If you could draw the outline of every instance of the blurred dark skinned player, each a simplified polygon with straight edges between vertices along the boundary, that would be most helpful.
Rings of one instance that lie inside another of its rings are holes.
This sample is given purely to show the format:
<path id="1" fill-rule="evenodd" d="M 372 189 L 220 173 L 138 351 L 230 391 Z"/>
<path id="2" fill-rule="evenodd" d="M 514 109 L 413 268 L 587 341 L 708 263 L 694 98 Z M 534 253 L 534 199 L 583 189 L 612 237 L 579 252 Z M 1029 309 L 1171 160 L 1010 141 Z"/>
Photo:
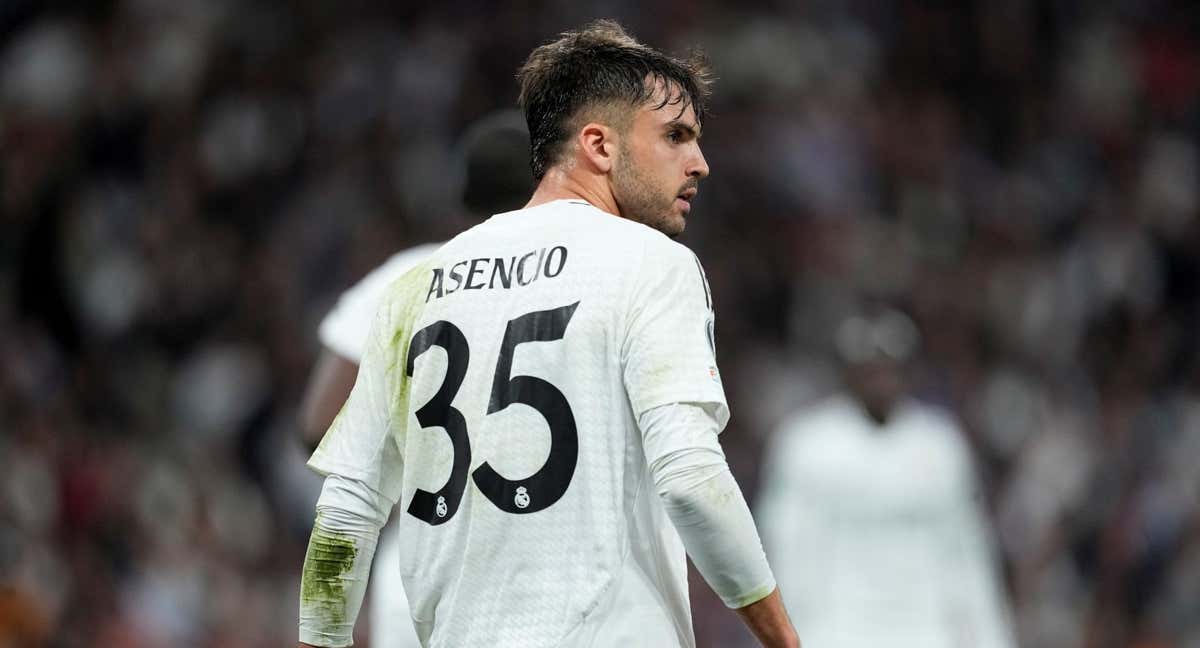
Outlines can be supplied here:
<path id="1" fill-rule="evenodd" d="M 495 216 L 454 238 L 392 284 L 376 317 L 352 393 L 308 464 L 326 476 L 302 577 L 300 612 L 301 645 L 348 646 L 379 529 L 392 506 L 399 503 L 400 569 L 420 642 L 430 648 L 694 646 L 684 548 L 711 587 L 767 647 L 799 646 L 746 504 L 717 440 L 730 416 L 715 359 L 712 296 L 699 259 L 670 238 L 683 232 L 700 180 L 710 172 L 699 146 L 708 87 L 703 61 L 674 59 L 636 41 L 614 22 L 600 21 L 535 49 L 519 72 L 520 102 L 530 132 L 531 165 L 538 187 L 524 209 Z"/>
<path id="2" fill-rule="evenodd" d="M 859 401 L 866 415 L 881 427 L 887 424 L 897 404 L 905 396 L 907 384 L 906 367 L 902 364 L 911 349 L 911 326 L 897 314 L 890 321 L 885 318 L 875 330 L 867 328 L 865 319 L 853 320 L 843 326 L 839 343 L 842 358 L 846 363 L 844 376 L 847 388 Z M 863 339 L 873 335 L 881 339 Z M 890 344 L 891 351 L 885 351 Z M 874 330 L 881 331 L 877 336 Z"/>
<path id="3" fill-rule="evenodd" d="M 350 394 L 355 381 L 370 325 L 389 285 L 444 243 L 440 242 L 416 246 L 399 252 L 344 293 L 320 325 L 319 334 L 323 349 L 309 382 L 302 408 L 301 437 L 311 450 L 315 448 Z M 491 114 L 472 125 L 462 137 L 461 150 L 465 172 L 462 199 L 464 205 L 471 214 L 479 218 L 520 208 L 527 200 L 533 184 L 529 168 L 529 136 L 519 112 L 506 110 Z M 369 635 L 374 648 L 420 648 L 409 610 L 399 572 L 400 546 L 394 524 L 390 524 L 382 531 L 371 575 L 371 607 Z"/>
<path id="4" fill-rule="evenodd" d="M 969 448 L 957 421 L 948 413 L 908 395 L 907 364 L 918 347 L 917 329 L 908 317 L 893 309 L 847 318 L 837 330 L 836 349 L 844 365 L 845 391 L 798 410 L 780 425 L 767 452 L 757 518 L 789 608 L 812 645 L 839 648 L 958 648 L 1013 648 L 1014 642 L 985 520 L 976 497 L 977 485 Z"/>

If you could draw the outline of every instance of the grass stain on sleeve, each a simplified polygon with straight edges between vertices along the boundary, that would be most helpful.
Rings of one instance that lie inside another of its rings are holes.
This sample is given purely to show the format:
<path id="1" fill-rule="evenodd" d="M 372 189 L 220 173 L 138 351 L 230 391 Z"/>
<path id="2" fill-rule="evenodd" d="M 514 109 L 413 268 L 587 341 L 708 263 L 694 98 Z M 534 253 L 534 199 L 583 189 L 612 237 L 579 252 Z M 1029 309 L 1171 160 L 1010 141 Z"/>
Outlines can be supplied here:
<path id="1" fill-rule="evenodd" d="M 304 608 L 319 615 L 329 624 L 345 624 L 347 612 L 346 585 L 345 576 L 352 570 L 357 554 L 357 548 L 351 538 L 322 529 L 319 524 L 314 527 L 305 560 L 301 583 L 301 603 Z"/>

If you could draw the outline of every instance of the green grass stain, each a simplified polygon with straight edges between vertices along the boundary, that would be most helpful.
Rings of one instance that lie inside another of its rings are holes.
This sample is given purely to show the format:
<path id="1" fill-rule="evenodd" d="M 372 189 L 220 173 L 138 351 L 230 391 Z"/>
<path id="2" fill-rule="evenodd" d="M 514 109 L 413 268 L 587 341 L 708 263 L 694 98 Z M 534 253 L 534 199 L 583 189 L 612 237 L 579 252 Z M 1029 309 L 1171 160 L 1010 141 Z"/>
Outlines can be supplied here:
<path id="1" fill-rule="evenodd" d="M 346 583 L 344 578 L 351 570 L 357 555 L 357 549 L 352 538 L 322 529 L 319 516 L 311 536 L 301 581 L 301 602 L 302 606 L 320 615 L 325 622 L 334 625 L 347 623 Z"/>
<path id="2" fill-rule="evenodd" d="M 390 329 L 372 333 L 379 341 L 369 340 L 368 353 L 383 353 L 384 381 L 390 393 L 395 394 L 395 398 L 388 404 L 390 417 L 406 422 L 411 380 L 406 376 L 408 351 L 419 318 L 424 308 L 424 297 L 427 287 L 429 263 L 425 262 L 414 267 L 393 282 L 385 291 L 380 308 L 388 308 L 386 323 Z M 346 401 L 330 425 L 330 430 L 342 430 L 341 420 L 346 413 L 349 401 Z M 318 445 L 319 452 L 336 435 L 326 433 Z"/>
<path id="3" fill-rule="evenodd" d="M 407 359 L 411 341 L 416 332 L 415 328 L 423 311 L 430 264 L 426 262 L 415 267 L 394 282 L 386 291 L 383 307 L 388 308 L 387 321 L 391 330 L 373 333 L 387 346 L 381 350 L 384 354 L 384 379 L 395 399 L 389 404 L 391 416 L 407 422 L 411 381 L 407 376 Z M 322 529 L 319 515 L 310 540 L 301 579 L 301 605 L 312 612 L 321 615 L 325 623 L 336 625 L 347 623 L 346 575 L 352 568 L 357 555 L 357 549 L 352 538 Z M 345 411 L 345 404 L 330 429 L 341 429 L 340 421 Z M 331 435 L 327 434 L 320 445 L 329 440 Z"/>
<path id="4" fill-rule="evenodd" d="M 406 421 L 411 382 L 407 375 L 407 360 L 411 341 L 416 332 L 416 327 L 425 306 L 425 298 L 428 287 L 430 262 L 426 261 L 408 271 L 389 288 L 387 299 L 390 310 L 390 320 L 394 328 L 385 352 L 389 358 L 387 369 L 390 384 L 394 386 L 395 399 L 390 405 L 394 416 Z"/>

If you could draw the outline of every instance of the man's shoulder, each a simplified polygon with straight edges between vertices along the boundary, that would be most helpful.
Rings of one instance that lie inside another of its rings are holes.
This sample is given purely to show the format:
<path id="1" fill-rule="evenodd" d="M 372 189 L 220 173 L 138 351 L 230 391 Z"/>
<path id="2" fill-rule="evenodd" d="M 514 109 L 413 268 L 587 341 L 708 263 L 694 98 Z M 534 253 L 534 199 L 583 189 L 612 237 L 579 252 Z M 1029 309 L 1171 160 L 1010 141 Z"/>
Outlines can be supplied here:
<path id="1" fill-rule="evenodd" d="M 700 264 L 698 257 L 692 249 L 649 226 L 635 221 L 611 216 L 601 222 L 611 232 L 613 240 L 613 248 L 622 252 L 626 258 L 637 262 L 643 270 L 642 275 L 649 279 L 655 275 L 654 269 L 683 268 L 693 273 Z"/>
<path id="2" fill-rule="evenodd" d="M 916 436 L 925 442 L 936 446 L 948 448 L 954 452 L 965 457 L 971 454 L 970 444 L 959 420 L 950 410 L 932 403 L 915 399 L 908 399 L 904 404 L 899 422 L 908 433 Z"/>
<path id="3" fill-rule="evenodd" d="M 620 265 L 637 264 L 653 267 L 679 264 L 696 265 L 696 255 L 689 248 L 651 227 L 604 211 L 582 200 L 558 200 L 552 202 L 499 214 L 463 232 L 449 242 L 439 251 L 439 255 L 452 257 L 478 245 L 483 245 L 516 233 L 522 234 L 522 238 L 546 236 L 552 238 L 563 236 L 592 248 L 602 250 L 604 259 Z"/>
<path id="4" fill-rule="evenodd" d="M 647 255 L 667 261 L 683 259 L 689 261 L 695 256 L 691 249 L 669 237 L 660 231 L 643 223 L 610 214 L 585 203 L 583 211 L 593 217 L 587 220 L 588 224 L 595 229 L 608 232 L 624 241 L 628 249 L 644 250 Z"/>
<path id="5" fill-rule="evenodd" d="M 961 436 L 961 426 L 958 419 L 949 409 L 933 403 L 915 398 L 908 398 L 901 405 L 900 413 L 906 423 L 929 433 L 957 437 Z"/>
<path id="6" fill-rule="evenodd" d="M 809 469 L 829 460 L 831 451 L 843 447 L 852 437 L 846 430 L 859 425 L 854 402 L 840 392 L 802 405 L 783 418 L 775 428 L 769 442 L 768 456 L 772 462 L 788 466 L 788 470 Z"/>
<path id="7" fill-rule="evenodd" d="M 858 425 L 862 415 L 858 405 L 844 393 L 839 392 L 801 406 L 782 419 L 777 429 L 777 441 L 781 444 L 789 446 L 821 442 L 826 438 L 840 438 L 848 426 Z"/>

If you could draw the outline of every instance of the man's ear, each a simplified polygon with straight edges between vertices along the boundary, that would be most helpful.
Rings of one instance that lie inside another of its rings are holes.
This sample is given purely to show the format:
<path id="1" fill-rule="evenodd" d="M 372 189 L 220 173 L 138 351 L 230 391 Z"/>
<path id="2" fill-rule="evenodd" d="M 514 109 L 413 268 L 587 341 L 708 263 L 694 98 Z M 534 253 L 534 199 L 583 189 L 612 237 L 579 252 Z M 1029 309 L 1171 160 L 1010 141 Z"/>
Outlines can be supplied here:
<path id="1" fill-rule="evenodd" d="M 595 122 L 589 122 L 580 129 L 577 139 L 582 159 L 597 173 L 606 174 L 610 172 L 618 152 L 619 142 L 615 129 L 603 124 Z"/>

